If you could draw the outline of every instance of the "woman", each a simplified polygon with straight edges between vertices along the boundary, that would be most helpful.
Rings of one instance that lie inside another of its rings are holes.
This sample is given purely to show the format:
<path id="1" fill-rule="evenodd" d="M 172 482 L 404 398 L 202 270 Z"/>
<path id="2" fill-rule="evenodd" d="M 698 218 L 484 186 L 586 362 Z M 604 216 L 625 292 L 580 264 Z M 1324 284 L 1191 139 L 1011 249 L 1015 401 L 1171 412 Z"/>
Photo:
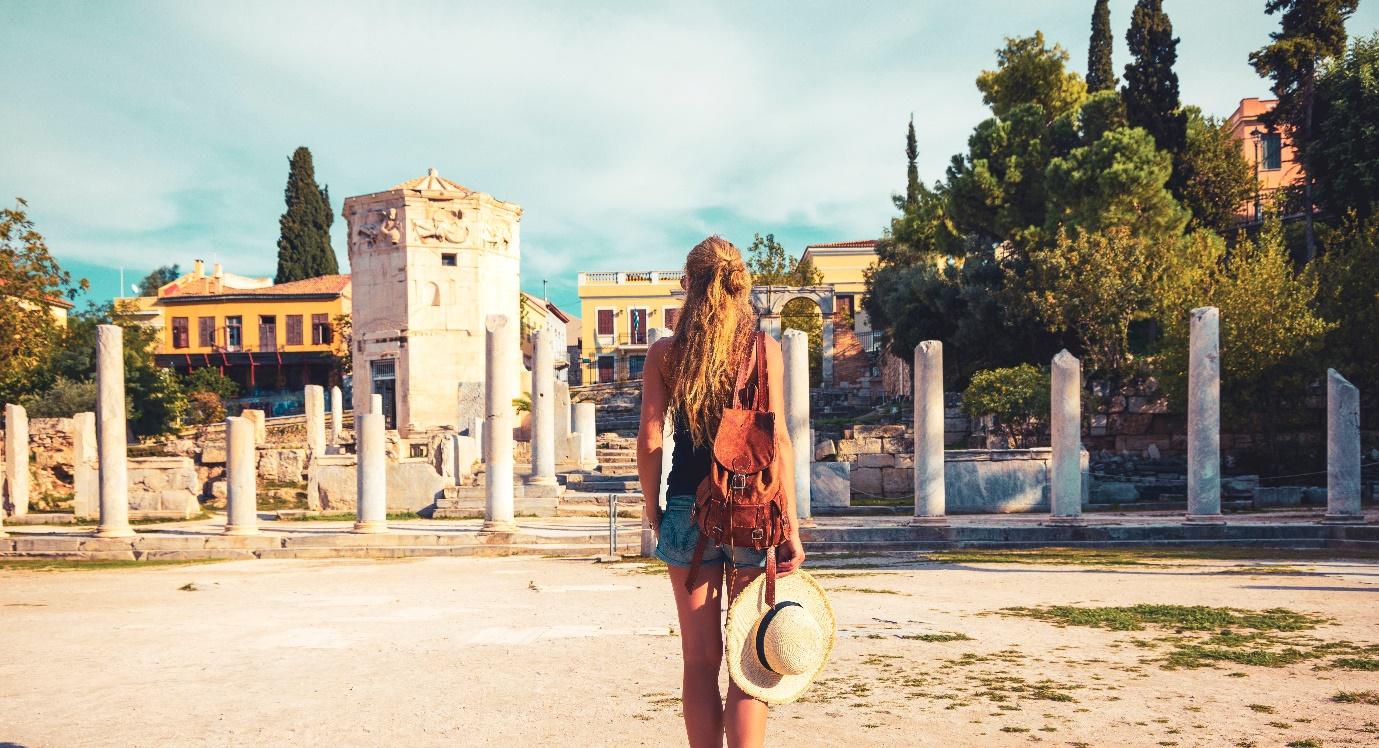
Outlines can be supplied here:
<path id="1" fill-rule="evenodd" d="M 717 236 L 704 240 L 688 254 L 681 284 L 687 293 L 674 336 L 657 341 L 648 351 L 644 374 L 637 462 L 647 518 L 659 537 L 655 555 L 667 563 L 678 610 L 683 658 L 682 709 L 690 746 L 721 746 L 725 732 L 729 746 L 762 746 L 768 708 L 730 682 L 725 706 L 717 684 L 724 650 L 720 615 L 725 575 L 729 580 L 729 602 L 764 568 L 765 554 L 750 548 L 709 545 L 691 590 L 685 588 L 699 531 L 691 516 L 696 489 L 708 472 L 713 439 L 723 410 L 731 403 L 734 376 L 749 354 L 756 320 L 750 302 L 751 277 L 736 246 Z M 783 360 L 779 343 L 767 336 L 766 354 L 770 410 L 776 414 L 778 440 L 777 464 L 787 471 L 795 464 L 785 427 Z M 674 422 L 674 442 L 664 514 L 658 503 L 663 457 L 663 429 L 668 413 Z M 796 525 L 792 521 L 790 541 L 777 548 L 778 573 L 789 573 L 805 560 Z M 782 472 L 791 519 L 796 516 L 793 476 Z"/>

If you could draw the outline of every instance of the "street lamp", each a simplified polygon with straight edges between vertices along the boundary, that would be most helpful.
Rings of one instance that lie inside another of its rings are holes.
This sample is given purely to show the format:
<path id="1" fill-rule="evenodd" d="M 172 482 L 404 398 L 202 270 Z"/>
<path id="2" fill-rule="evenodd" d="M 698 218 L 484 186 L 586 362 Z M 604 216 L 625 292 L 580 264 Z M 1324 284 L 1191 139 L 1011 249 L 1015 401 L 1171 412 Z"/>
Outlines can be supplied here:
<path id="1" fill-rule="evenodd" d="M 1255 221 L 1258 222 L 1262 220 L 1262 200 L 1260 182 L 1260 170 L 1261 146 L 1263 131 L 1257 127 L 1253 127 L 1249 134 L 1254 144 L 1255 198 Z"/>

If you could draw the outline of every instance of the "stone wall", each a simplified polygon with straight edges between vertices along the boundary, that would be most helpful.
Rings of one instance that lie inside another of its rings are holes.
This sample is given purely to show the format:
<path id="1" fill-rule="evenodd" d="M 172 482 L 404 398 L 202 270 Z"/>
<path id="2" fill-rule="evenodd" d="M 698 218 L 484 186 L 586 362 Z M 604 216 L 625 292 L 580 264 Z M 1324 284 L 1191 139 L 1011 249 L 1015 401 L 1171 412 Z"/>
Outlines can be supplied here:
<path id="1" fill-rule="evenodd" d="M 186 457 L 144 457 L 128 459 L 130 519 L 175 517 L 186 518 L 194 517 L 202 511 L 197 498 L 201 491 L 196 468 L 192 460 Z"/>
<path id="2" fill-rule="evenodd" d="M 312 461 L 309 473 L 307 500 L 307 510 L 329 513 L 355 513 L 357 509 L 356 455 L 326 455 Z M 387 462 L 387 512 L 419 511 L 433 505 L 435 500 L 441 497 L 447 482 L 428 459 L 418 458 Z"/>
<path id="3" fill-rule="evenodd" d="M 30 509 L 39 512 L 66 511 L 71 508 L 74 490 L 74 428 L 72 418 L 29 418 L 29 440 Z M 4 430 L 0 427 L 0 465 L 4 458 Z"/>

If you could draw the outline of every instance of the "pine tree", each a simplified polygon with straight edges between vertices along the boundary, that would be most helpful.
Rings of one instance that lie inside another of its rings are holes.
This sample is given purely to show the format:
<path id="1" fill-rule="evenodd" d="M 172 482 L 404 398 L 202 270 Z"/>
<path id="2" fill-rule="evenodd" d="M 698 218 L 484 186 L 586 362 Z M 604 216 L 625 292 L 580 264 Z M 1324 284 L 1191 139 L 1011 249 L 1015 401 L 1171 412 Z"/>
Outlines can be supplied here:
<path id="1" fill-rule="evenodd" d="M 1266 14 L 1282 13 L 1280 31 L 1271 33 L 1271 43 L 1250 55 L 1250 61 L 1260 75 L 1274 79 L 1272 89 L 1279 103 L 1263 120 L 1272 129 L 1281 125 L 1287 130 L 1300 157 L 1304 175 L 1304 199 L 1306 206 L 1306 261 L 1315 257 L 1315 235 L 1313 227 L 1313 176 L 1309 171 L 1308 152 L 1313 139 L 1313 110 L 1320 65 L 1326 60 L 1343 55 L 1346 49 L 1345 21 L 1357 10 L 1358 0 L 1267 0 Z"/>
<path id="2" fill-rule="evenodd" d="M 1087 88 L 1089 93 L 1105 90 L 1113 90 L 1116 86 L 1117 81 L 1112 65 L 1113 44 L 1108 0 L 1096 0 L 1092 18 L 1086 79 Z"/>
<path id="3" fill-rule="evenodd" d="M 308 148 L 303 146 L 296 149 L 291 157 L 289 173 L 285 193 L 286 210 L 280 219 L 280 232 L 278 261 L 275 284 L 338 273 L 338 264 L 330 242 L 329 231 L 334 219 L 327 189 L 320 188 L 315 179 L 312 157 Z"/>
<path id="4" fill-rule="evenodd" d="M 1163 9 L 1161 0 L 1138 0 L 1132 15 L 1131 24 L 1126 37 L 1133 62 L 1125 66 L 1125 85 L 1122 89 L 1129 124 L 1133 127 L 1142 127 L 1152 135 L 1158 148 L 1172 154 L 1175 163 L 1174 178 L 1170 183 L 1176 193 L 1179 182 L 1179 164 L 1186 145 L 1187 117 L 1181 109 L 1178 78 L 1173 69 L 1178 39 L 1173 37 L 1171 21 Z"/>
<path id="5" fill-rule="evenodd" d="M 907 186 L 905 207 L 912 208 L 917 205 L 921 189 L 917 169 L 917 141 L 914 127 L 913 114 L 911 116 L 908 128 L 906 145 L 907 167 Z"/>

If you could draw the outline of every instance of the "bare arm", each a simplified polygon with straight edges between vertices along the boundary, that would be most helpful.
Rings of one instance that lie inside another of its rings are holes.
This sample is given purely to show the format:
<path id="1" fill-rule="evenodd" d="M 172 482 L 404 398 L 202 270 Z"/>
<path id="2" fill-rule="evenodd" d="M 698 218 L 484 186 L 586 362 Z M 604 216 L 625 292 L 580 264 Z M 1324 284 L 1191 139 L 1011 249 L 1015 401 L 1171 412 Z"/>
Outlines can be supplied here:
<path id="1" fill-rule="evenodd" d="M 658 528 L 661 510 L 659 502 L 662 461 L 668 457 L 664 454 L 664 431 L 668 394 L 665 378 L 666 354 L 671 342 L 671 338 L 663 338 L 650 346 L 644 366 L 640 421 L 636 452 L 638 475 L 644 498 L 644 515 L 653 529 Z"/>

